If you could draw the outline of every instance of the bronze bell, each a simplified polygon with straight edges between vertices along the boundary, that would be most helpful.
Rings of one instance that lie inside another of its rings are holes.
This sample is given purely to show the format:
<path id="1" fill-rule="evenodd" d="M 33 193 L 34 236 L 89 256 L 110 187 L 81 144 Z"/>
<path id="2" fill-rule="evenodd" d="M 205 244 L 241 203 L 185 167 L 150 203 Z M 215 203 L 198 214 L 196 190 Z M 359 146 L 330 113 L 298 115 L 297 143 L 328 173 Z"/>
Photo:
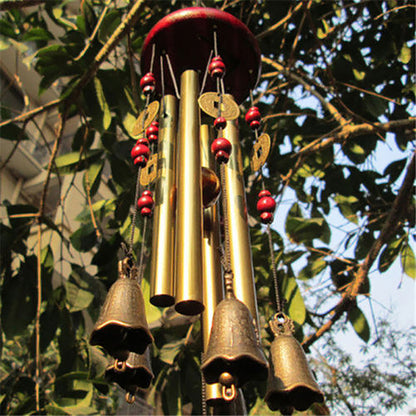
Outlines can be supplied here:
<path id="1" fill-rule="evenodd" d="M 253 323 L 253 319 L 247 307 L 232 295 L 220 302 L 214 312 L 212 327 L 208 346 L 201 369 L 208 384 L 219 382 L 223 385 L 223 396 L 225 400 L 233 400 L 237 395 L 236 389 L 250 380 L 261 380 L 267 377 L 268 364 L 260 347 Z"/>
<path id="2" fill-rule="evenodd" d="M 315 402 L 323 402 L 324 398 L 323 394 L 320 390 L 309 368 L 305 354 L 302 347 L 293 335 L 294 327 L 292 320 L 283 313 L 277 313 L 270 322 L 270 326 L 275 336 L 271 346 L 270 361 L 270 368 L 267 393 L 265 399 L 269 408 L 273 411 L 294 408 L 299 411 L 305 411 Z"/>
<path id="3" fill-rule="evenodd" d="M 90 338 L 90 345 L 100 345 L 110 354 L 121 361 L 127 360 L 129 352 L 133 352 L 139 354 L 143 354 L 149 344 L 154 340 L 149 330 L 145 314 L 145 309 L 143 295 L 137 280 L 137 267 L 130 265 L 130 259 L 126 258 L 119 262 L 119 277 L 110 289 L 108 293 L 100 314 Z"/>
<path id="4" fill-rule="evenodd" d="M 149 387 L 151 382 L 154 377 L 151 367 L 150 358 L 150 350 L 148 347 L 144 354 L 130 353 L 126 361 L 113 360 L 112 364 L 107 367 L 105 374 L 106 379 L 112 382 L 116 382 L 121 387 L 129 393 L 134 395 L 138 388 L 145 389 Z"/>

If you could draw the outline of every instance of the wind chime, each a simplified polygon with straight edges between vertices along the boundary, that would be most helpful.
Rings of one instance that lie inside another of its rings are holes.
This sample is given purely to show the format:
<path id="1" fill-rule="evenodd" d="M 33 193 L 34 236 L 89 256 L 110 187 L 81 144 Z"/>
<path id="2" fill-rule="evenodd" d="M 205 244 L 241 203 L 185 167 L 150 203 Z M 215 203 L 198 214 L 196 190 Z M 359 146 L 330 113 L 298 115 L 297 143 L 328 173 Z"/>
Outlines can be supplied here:
<path id="1" fill-rule="evenodd" d="M 155 25 L 144 42 L 141 58 L 143 76 L 140 85 L 146 100 L 145 108 L 138 118 L 133 133 L 139 138 L 130 155 L 138 169 L 135 201 L 137 205 L 133 216 L 130 246 L 119 266 L 119 278 L 111 287 L 90 339 L 91 344 L 101 346 L 114 358 L 105 374 L 127 391 L 126 399 L 132 402 L 137 391 L 150 385 L 153 375 L 150 368 L 149 349 L 153 339 L 147 325 L 140 283 L 144 272 L 143 252 L 147 219 L 153 217 L 150 303 L 159 307 L 173 306 L 178 313 L 186 315 L 201 315 L 202 331 L 202 351 L 203 403 L 218 409 L 225 407 L 229 413 L 244 413 L 244 403 L 240 387 L 250 380 L 265 380 L 269 374 L 268 391 L 265 399 L 270 409 L 290 414 L 294 409 L 305 410 L 315 401 L 322 402 L 323 397 L 309 369 L 302 348 L 293 335 L 293 322 L 282 311 L 270 229 L 276 204 L 269 191 L 263 188 L 259 195 L 257 210 L 269 237 L 272 272 L 275 288 L 277 313 L 269 323 L 275 337 L 271 347 L 269 364 L 260 346 L 260 332 L 249 235 L 241 150 L 238 131 L 239 104 L 245 100 L 256 85 L 260 75 L 260 52 L 254 36 L 242 22 L 228 13 L 213 8 L 191 7 L 176 11 L 166 16 Z M 270 137 L 264 133 L 260 134 L 261 116 L 257 107 L 252 106 L 244 117 L 255 135 L 251 167 L 260 174 L 270 148 Z M 143 241 L 137 266 L 133 259 L 132 248 L 137 211 L 143 216 Z M 155 195 L 147 189 L 141 193 L 139 189 L 153 187 Z"/>

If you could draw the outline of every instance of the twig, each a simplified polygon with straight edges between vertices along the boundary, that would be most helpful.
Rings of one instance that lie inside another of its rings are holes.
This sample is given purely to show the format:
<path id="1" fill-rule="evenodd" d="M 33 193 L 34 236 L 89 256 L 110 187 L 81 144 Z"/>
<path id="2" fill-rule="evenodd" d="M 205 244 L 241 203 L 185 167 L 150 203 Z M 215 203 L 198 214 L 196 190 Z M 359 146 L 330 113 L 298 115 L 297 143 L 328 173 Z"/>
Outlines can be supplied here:
<path id="1" fill-rule="evenodd" d="M 287 15 L 278 22 L 256 36 L 257 40 L 259 40 L 266 36 L 270 34 L 281 26 L 291 18 L 295 12 L 296 12 L 303 6 L 303 2 L 299 2 L 294 9 L 289 11 Z"/>
<path id="2" fill-rule="evenodd" d="M 40 410 L 40 380 L 41 368 L 40 345 L 40 321 L 42 298 L 42 287 L 41 264 L 41 240 L 42 236 L 41 223 L 40 216 L 38 220 L 37 245 L 38 243 L 37 252 L 37 302 L 35 322 L 35 368 L 35 392 L 36 410 L 39 414 Z"/>
<path id="3" fill-rule="evenodd" d="M 92 33 L 88 39 L 83 49 L 75 59 L 74 57 L 74 61 L 77 61 L 82 58 L 90 46 L 96 35 L 108 10 L 109 6 L 106 4 Z"/>
<path id="4" fill-rule="evenodd" d="M 416 122 L 416 117 L 409 117 L 408 119 L 396 120 L 384 123 L 373 123 L 375 124 L 364 123 L 356 125 L 346 125 L 337 133 L 330 137 L 324 139 L 320 138 L 301 149 L 297 154 L 297 156 L 305 156 L 328 147 L 335 143 L 344 141 L 350 138 L 359 136 L 361 135 L 375 133 L 391 131 L 414 127 Z"/>
<path id="5" fill-rule="evenodd" d="M 301 77 L 286 68 L 282 65 L 276 62 L 271 59 L 266 57 L 262 57 L 262 61 L 270 65 L 286 76 L 292 79 L 300 84 L 309 92 L 316 97 L 321 104 L 333 117 L 342 127 L 350 122 L 343 117 L 337 109 L 330 103 L 314 88 Z"/>
<path id="6" fill-rule="evenodd" d="M 371 267 L 384 244 L 388 242 L 398 227 L 402 218 L 408 207 L 412 193 L 412 189 L 415 178 L 415 160 L 416 152 L 414 152 L 407 168 L 406 174 L 398 194 L 379 235 L 370 248 L 366 257 L 360 265 L 354 278 L 333 311 L 331 318 L 315 332 L 304 339 L 302 344 L 306 349 L 331 328 L 340 318 L 353 304 L 359 293 L 360 289 L 368 275 Z"/>
<path id="7" fill-rule="evenodd" d="M 3 127 L 7 125 L 12 123 L 24 121 L 29 120 L 39 114 L 50 109 L 59 105 L 62 101 L 61 99 L 57 99 L 46 104 L 24 113 L 11 119 L 6 120 L 2 122 L 0 122 L 0 127 Z"/>

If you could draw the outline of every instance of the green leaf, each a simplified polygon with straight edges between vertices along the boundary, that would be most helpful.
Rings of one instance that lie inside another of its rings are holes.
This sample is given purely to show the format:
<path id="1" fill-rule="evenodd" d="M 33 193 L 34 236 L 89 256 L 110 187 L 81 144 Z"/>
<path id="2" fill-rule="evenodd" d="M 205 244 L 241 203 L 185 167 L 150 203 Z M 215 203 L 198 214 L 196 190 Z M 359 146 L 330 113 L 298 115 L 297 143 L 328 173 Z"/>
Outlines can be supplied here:
<path id="1" fill-rule="evenodd" d="M 404 235 L 398 239 L 391 242 L 384 248 L 380 255 L 378 263 L 378 270 L 382 273 L 388 270 L 393 263 L 397 257 L 400 251 L 400 249 L 404 241 Z"/>
<path id="2" fill-rule="evenodd" d="M 100 162 L 92 164 L 85 173 L 83 179 L 83 184 L 85 192 L 89 192 L 90 197 L 94 196 L 98 190 L 100 183 L 101 178 L 101 174 L 103 170 L 104 165 L 104 161 L 102 159 Z"/>
<path id="3" fill-rule="evenodd" d="M 182 338 L 181 340 L 168 343 L 164 345 L 163 346 L 160 350 L 160 359 L 166 363 L 172 366 L 174 362 L 176 357 L 180 352 L 184 346 L 184 341 Z"/>
<path id="4" fill-rule="evenodd" d="M 405 44 L 403 44 L 398 59 L 400 61 L 404 64 L 408 64 L 410 62 L 412 54 L 411 49 Z"/>
<path id="5" fill-rule="evenodd" d="M 41 27 L 35 27 L 28 30 L 30 31 L 25 32 L 22 38 L 23 41 L 47 41 L 53 39 L 53 35 L 47 30 Z"/>
<path id="6" fill-rule="evenodd" d="M 97 242 L 97 238 L 96 231 L 92 223 L 87 224 L 82 226 L 76 231 L 71 235 L 70 240 L 75 249 L 81 252 L 86 252 L 90 250 L 94 247 Z"/>
<path id="7" fill-rule="evenodd" d="M 67 174 L 83 170 L 90 164 L 96 162 L 103 155 L 103 150 L 99 149 L 94 149 L 86 151 L 82 154 L 79 152 L 71 152 L 60 156 L 56 158 L 55 163 L 53 170 L 54 173 Z"/>
<path id="8" fill-rule="evenodd" d="M 9 124 L 0 128 L 0 138 L 13 141 L 18 140 L 27 140 L 29 139 L 27 135 L 23 129 L 14 124 Z"/>
<path id="9" fill-rule="evenodd" d="M 94 294 L 86 290 L 82 289 L 74 283 L 67 281 L 65 285 L 66 289 L 68 303 L 70 312 L 75 312 L 80 311 L 86 309 L 90 305 L 94 298 Z"/>
<path id="10" fill-rule="evenodd" d="M 1 298 L 2 302 L 1 317 L 2 328 L 7 338 L 11 338 L 24 332 L 35 317 L 36 311 L 36 301 L 37 297 L 36 284 L 36 270 L 37 260 L 35 256 L 31 256 L 25 259 L 17 273 L 13 276 L 6 276 L 2 287 Z"/>
<path id="11" fill-rule="evenodd" d="M 145 302 L 145 307 L 147 320 L 149 324 L 160 319 L 161 318 L 163 313 L 163 309 L 161 309 L 153 305 L 149 302 Z M 145 299 L 149 299 L 150 295 L 150 286 L 147 280 L 143 278 L 141 286 L 143 293 L 143 295 Z"/>
<path id="12" fill-rule="evenodd" d="M 94 79 L 94 84 L 97 97 L 100 107 L 103 113 L 102 121 L 103 129 L 103 130 L 107 130 L 109 127 L 111 123 L 111 115 L 109 107 L 105 97 L 102 85 L 100 80 L 97 76 Z"/>
<path id="13" fill-rule="evenodd" d="M 287 300 L 287 310 L 289 315 L 293 321 L 301 325 L 305 322 L 306 316 L 306 310 L 304 302 L 297 283 L 295 277 L 285 276 L 279 281 L 282 281 L 282 285 L 281 289 L 283 297 Z"/>
<path id="14" fill-rule="evenodd" d="M 306 280 L 312 278 L 317 275 L 325 269 L 327 265 L 327 262 L 321 257 L 320 257 L 312 261 L 309 261 L 307 265 L 301 270 L 298 276 L 299 279 Z"/>
<path id="15" fill-rule="evenodd" d="M 357 334 L 363 341 L 367 343 L 370 338 L 370 329 L 367 321 L 365 316 L 361 310 L 357 306 L 353 306 L 348 313 L 348 318 Z"/>
<path id="16" fill-rule="evenodd" d="M 400 253 L 402 267 L 404 272 L 410 277 L 414 279 L 416 278 L 416 261 L 414 252 L 408 243 L 404 245 Z"/>
<path id="17" fill-rule="evenodd" d="M 354 68 L 353 67 L 353 72 L 354 76 L 358 81 L 362 81 L 365 77 L 366 76 L 366 72 L 364 71 L 360 71 Z"/>
<path id="18" fill-rule="evenodd" d="M 118 9 L 114 9 L 109 11 L 102 21 L 98 33 L 98 38 L 102 43 L 106 42 L 120 23 L 121 21 L 120 13 Z"/>

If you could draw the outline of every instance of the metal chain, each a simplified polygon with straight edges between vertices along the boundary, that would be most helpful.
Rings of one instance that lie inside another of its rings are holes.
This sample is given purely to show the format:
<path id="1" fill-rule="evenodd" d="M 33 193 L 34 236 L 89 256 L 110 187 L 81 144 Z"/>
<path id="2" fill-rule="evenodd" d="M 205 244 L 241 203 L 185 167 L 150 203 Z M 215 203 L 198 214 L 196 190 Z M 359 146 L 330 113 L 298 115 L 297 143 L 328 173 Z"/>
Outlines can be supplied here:
<path id="1" fill-rule="evenodd" d="M 279 313 L 282 312 L 282 306 L 280 298 L 278 277 L 276 267 L 274 254 L 273 243 L 270 224 L 267 225 L 267 230 L 269 246 L 271 262 L 272 271 L 274 287 L 275 291 L 275 296 L 277 312 Z"/>
<path id="2" fill-rule="evenodd" d="M 133 244 L 136 225 L 136 221 L 138 209 L 137 205 L 138 197 L 140 193 L 140 183 L 141 167 L 138 168 L 138 169 L 136 181 L 136 185 L 134 203 L 134 209 L 132 219 L 130 242 L 128 253 L 130 257 L 131 257 L 133 250 Z"/>
<path id="3" fill-rule="evenodd" d="M 230 247 L 229 228 L 227 200 L 227 195 L 225 173 L 225 163 L 220 163 L 220 176 L 222 191 L 222 204 L 223 212 L 224 234 L 224 245 L 225 257 L 224 255 L 225 271 L 227 273 L 232 273 L 231 266 L 231 254 Z"/>

